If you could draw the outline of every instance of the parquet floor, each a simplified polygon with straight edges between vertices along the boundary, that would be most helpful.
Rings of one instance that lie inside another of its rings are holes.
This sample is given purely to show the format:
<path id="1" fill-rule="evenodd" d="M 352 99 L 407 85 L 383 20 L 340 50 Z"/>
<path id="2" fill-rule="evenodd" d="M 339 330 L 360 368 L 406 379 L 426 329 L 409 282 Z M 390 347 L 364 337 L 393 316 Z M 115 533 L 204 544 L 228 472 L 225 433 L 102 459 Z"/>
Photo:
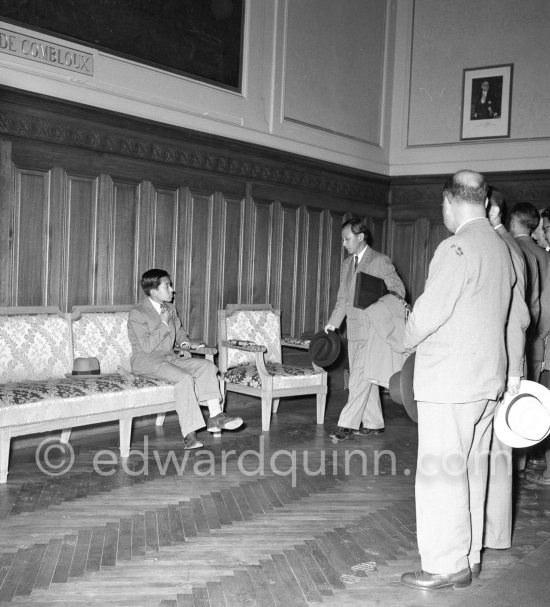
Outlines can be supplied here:
<path id="1" fill-rule="evenodd" d="M 347 396 L 343 390 L 331 394 L 324 427 L 314 424 L 314 398 L 282 401 L 269 433 L 261 433 L 259 406 L 242 408 L 247 427 L 217 439 L 201 432 L 206 447 L 198 452 L 184 452 L 177 422 L 170 416 L 162 429 L 146 425 L 134 431 L 131 456 L 126 465 L 108 455 L 118 442 L 115 428 L 74 441 L 74 460 L 51 457 L 52 470 L 61 472 L 63 462 L 72 461 L 71 469 L 58 476 L 47 476 L 36 466 L 36 445 L 13 452 L 8 484 L 0 487 L 0 605 L 210 607 L 338 605 L 384 606 L 506 604 L 502 590 L 518 571 L 531 571 L 539 552 L 548 558 L 550 490 L 517 482 L 514 546 L 508 551 L 486 551 L 481 578 L 463 592 L 422 593 L 400 585 L 400 573 L 419 567 L 415 536 L 414 483 L 416 427 L 398 406 L 385 401 L 387 429 L 385 435 L 333 444 L 328 435 Z M 524 591 L 525 605 L 534 605 L 548 581 L 545 575 L 529 597 Z M 249 402 L 228 401 L 232 413 Z"/>

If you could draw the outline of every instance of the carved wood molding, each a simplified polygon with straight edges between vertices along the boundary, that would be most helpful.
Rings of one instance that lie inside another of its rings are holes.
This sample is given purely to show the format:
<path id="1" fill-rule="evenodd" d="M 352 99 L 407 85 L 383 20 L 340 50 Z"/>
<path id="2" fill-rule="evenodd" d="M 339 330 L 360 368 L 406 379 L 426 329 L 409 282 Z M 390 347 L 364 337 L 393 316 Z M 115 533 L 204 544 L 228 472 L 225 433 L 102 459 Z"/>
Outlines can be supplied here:
<path id="1" fill-rule="evenodd" d="M 0 108 L 0 135 L 89 150 L 98 153 L 110 154 L 197 170 L 235 178 L 265 182 L 283 186 L 296 187 L 350 199 L 365 200 L 372 204 L 386 205 L 389 180 L 385 183 L 380 183 L 380 178 L 369 179 L 368 173 L 364 178 L 339 175 L 335 166 L 333 176 L 320 161 L 319 168 L 313 167 L 314 161 L 304 162 L 301 168 L 299 158 L 279 153 L 280 160 L 262 162 L 259 158 L 273 154 L 272 150 L 259 148 L 255 149 L 255 157 L 244 158 L 242 153 L 234 155 L 190 146 L 186 139 L 186 145 L 176 142 L 183 137 L 177 128 L 173 132 L 173 142 L 166 140 L 166 136 L 156 139 L 154 134 L 108 129 L 99 122 L 90 123 L 84 120 L 77 124 L 74 118 L 64 119 L 61 115 L 41 117 L 16 109 Z M 289 168 L 289 163 L 298 168 Z"/>

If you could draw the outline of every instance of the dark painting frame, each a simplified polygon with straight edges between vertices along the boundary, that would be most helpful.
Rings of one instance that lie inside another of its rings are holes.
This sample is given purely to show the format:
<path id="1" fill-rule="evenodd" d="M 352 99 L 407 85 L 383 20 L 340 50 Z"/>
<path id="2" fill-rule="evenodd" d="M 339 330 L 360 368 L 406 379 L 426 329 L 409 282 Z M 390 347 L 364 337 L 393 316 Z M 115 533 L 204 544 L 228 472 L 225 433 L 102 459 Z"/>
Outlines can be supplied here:
<path id="1" fill-rule="evenodd" d="M 51 35 L 134 61 L 235 91 L 241 92 L 244 37 L 245 0 L 16 0 L 0 0 L 0 20 Z"/>

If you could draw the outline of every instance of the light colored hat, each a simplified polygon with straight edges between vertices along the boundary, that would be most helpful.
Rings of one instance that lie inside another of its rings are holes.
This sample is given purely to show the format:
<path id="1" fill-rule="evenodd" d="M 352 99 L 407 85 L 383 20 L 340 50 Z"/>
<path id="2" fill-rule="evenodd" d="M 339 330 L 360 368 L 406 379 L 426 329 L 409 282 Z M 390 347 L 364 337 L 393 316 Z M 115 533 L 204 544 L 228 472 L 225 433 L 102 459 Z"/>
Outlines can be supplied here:
<path id="1" fill-rule="evenodd" d="M 523 379 L 520 384 L 519 394 L 512 396 L 507 392 L 496 408 L 494 419 L 494 430 L 499 440 L 510 447 L 521 448 L 532 446 L 540 442 L 550 434 L 550 390 L 538 383 Z"/>
<path id="2" fill-rule="evenodd" d="M 74 359 L 72 373 L 65 373 L 66 377 L 85 377 L 87 378 L 92 377 L 96 378 L 100 376 L 100 367 L 99 360 L 95 357 L 79 357 Z"/>

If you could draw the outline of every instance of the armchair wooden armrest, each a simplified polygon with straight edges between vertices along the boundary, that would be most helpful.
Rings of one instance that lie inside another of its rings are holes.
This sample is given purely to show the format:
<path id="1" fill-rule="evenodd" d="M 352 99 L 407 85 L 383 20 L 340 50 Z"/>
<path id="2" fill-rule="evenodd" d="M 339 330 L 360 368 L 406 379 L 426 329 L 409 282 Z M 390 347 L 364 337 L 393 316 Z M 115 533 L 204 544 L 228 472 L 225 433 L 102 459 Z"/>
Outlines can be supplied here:
<path id="1" fill-rule="evenodd" d="M 281 339 L 281 346 L 290 347 L 301 349 L 309 349 L 309 347 L 311 340 L 306 338 L 298 338 L 287 336 L 283 336 Z"/>
<path id="2" fill-rule="evenodd" d="M 262 353 L 267 351 L 266 346 L 256 344 L 252 342 L 241 340 L 222 340 L 221 344 L 223 347 L 245 351 L 253 353 Z"/>

